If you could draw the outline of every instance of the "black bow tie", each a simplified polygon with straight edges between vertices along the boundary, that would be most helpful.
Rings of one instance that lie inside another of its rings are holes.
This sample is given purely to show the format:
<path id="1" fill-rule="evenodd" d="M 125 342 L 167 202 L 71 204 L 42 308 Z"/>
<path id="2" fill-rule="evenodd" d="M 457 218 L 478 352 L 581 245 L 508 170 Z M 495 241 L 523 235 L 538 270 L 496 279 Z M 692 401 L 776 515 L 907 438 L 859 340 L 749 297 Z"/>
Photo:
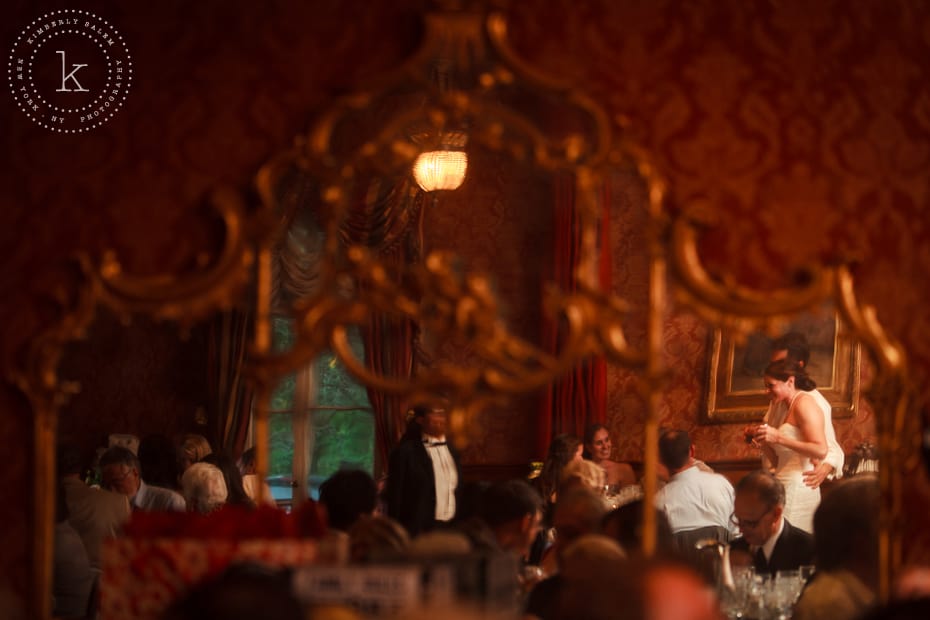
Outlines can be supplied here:
<path id="1" fill-rule="evenodd" d="M 432 447 L 443 446 L 447 445 L 447 442 L 443 441 L 439 442 L 432 442 L 428 440 L 424 440 L 423 443 L 428 447 Z"/>

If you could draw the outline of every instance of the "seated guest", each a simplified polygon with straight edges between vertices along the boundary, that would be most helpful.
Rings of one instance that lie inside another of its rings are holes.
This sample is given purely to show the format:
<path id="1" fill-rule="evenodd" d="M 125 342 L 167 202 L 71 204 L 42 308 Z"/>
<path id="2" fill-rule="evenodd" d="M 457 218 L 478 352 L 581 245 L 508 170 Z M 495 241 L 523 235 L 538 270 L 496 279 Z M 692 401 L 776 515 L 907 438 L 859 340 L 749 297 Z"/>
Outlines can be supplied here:
<path id="1" fill-rule="evenodd" d="M 880 494 L 878 479 L 872 476 L 860 476 L 840 483 L 824 496 L 814 516 L 814 538 L 817 572 L 804 591 L 795 608 L 793 618 L 800 620 L 852 620 L 868 610 L 877 601 L 878 573 L 878 521 Z"/>
<path id="2" fill-rule="evenodd" d="M 592 461 L 582 459 L 570 462 L 563 470 L 560 485 L 561 488 L 565 489 L 576 483 L 587 487 L 600 494 L 604 494 L 606 483 L 606 474 L 603 469 Z"/>
<path id="3" fill-rule="evenodd" d="M 550 444 L 548 452 L 541 471 L 536 481 L 540 493 L 549 510 L 554 506 L 558 498 L 558 492 L 564 468 L 571 462 L 582 459 L 583 445 L 577 437 L 567 434 L 560 434 L 555 437 Z"/>
<path id="4" fill-rule="evenodd" d="M 58 617 L 84 617 L 88 614 L 91 594 L 95 580 L 95 575 L 90 565 L 87 552 L 80 537 L 68 520 L 68 512 L 64 487 L 59 483 L 57 490 L 56 513 L 56 523 L 54 531 L 53 583 L 54 615 Z"/>
<path id="5" fill-rule="evenodd" d="M 256 505 L 261 504 L 266 504 L 272 506 L 276 506 L 276 502 L 273 498 L 269 485 L 260 479 L 256 473 L 255 464 L 255 448 L 251 447 L 243 452 L 238 462 L 239 471 L 242 477 L 243 487 L 250 498 Z"/>
<path id="6" fill-rule="evenodd" d="M 177 453 L 180 472 L 182 473 L 194 463 L 201 461 L 203 458 L 212 453 L 212 450 L 208 440 L 200 434 L 189 433 L 181 436 L 178 445 Z"/>
<path id="7" fill-rule="evenodd" d="M 612 460 L 613 449 L 609 432 L 603 424 L 593 424 L 586 429 L 584 440 L 584 457 L 592 461 L 604 469 L 606 476 L 606 482 L 608 486 L 619 488 L 625 486 L 636 484 L 636 477 L 633 469 L 629 464 Z"/>
<path id="8" fill-rule="evenodd" d="M 673 533 L 700 531 L 698 535 L 702 537 L 712 537 L 725 543 L 736 530 L 729 519 L 734 507 L 734 490 L 729 481 L 722 475 L 705 471 L 697 467 L 694 457 L 694 448 L 688 433 L 683 430 L 668 430 L 661 435 L 659 442 L 659 454 L 662 464 L 668 469 L 670 476 L 669 482 L 658 491 L 655 499 L 657 507 L 665 512 Z"/>
<path id="9" fill-rule="evenodd" d="M 538 583 L 531 591 L 525 607 L 525 614 L 545 620 L 554 617 L 556 605 L 564 581 L 557 572 L 561 555 L 572 543 L 583 535 L 599 533 L 601 521 L 606 511 L 602 496 L 589 489 L 581 486 L 564 491 L 554 509 L 553 522 L 556 534 L 554 546 L 550 555 L 543 558 L 542 566 L 544 573 L 552 575 Z"/>
<path id="10" fill-rule="evenodd" d="M 581 440 L 574 435 L 566 434 L 561 434 L 554 437 L 549 446 L 547 455 L 544 461 L 539 475 L 533 479 L 533 483 L 544 500 L 544 529 L 538 538 L 531 553 L 531 562 L 540 563 L 544 555 L 550 547 L 553 539 L 552 521 L 555 506 L 558 496 L 564 469 L 569 463 L 582 460 L 583 446 Z"/>
<path id="11" fill-rule="evenodd" d="M 161 616 L 161 620 L 208 620 L 212 619 L 235 620 L 254 620 L 262 618 L 273 618 L 277 620 L 305 620 L 307 616 L 292 589 L 288 573 L 273 571 L 263 566 L 240 564 L 230 568 L 215 578 L 198 584 L 177 601 Z"/>
<path id="12" fill-rule="evenodd" d="M 103 540 L 117 535 L 131 514 L 128 498 L 124 495 L 106 490 L 89 487 L 80 477 L 83 468 L 80 450 L 72 444 L 62 444 L 59 448 L 57 464 L 69 515 L 68 520 L 80 536 L 86 550 L 91 567 L 96 570 L 101 570 L 100 553 Z"/>
<path id="13" fill-rule="evenodd" d="M 216 466 L 223 474 L 228 495 L 225 504 L 244 506 L 252 509 L 256 505 L 246 491 L 244 487 L 240 471 L 233 459 L 224 453 L 218 452 L 213 452 L 204 458 L 201 462 L 208 463 Z"/>
<path id="14" fill-rule="evenodd" d="M 733 521 L 742 534 L 731 545 L 731 561 L 751 563 L 758 574 L 774 573 L 780 570 L 791 570 L 813 563 L 814 548 L 813 537 L 808 533 L 794 526 L 784 518 L 785 494 L 784 486 L 770 472 L 759 470 L 747 474 L 736 485 Z"/>
<path id="15" fill-rule="evenodd" d="M 642 499 L 637 499 L 613 510 L 604 515 L 601 526 L 602 532 L 618 542 L 628 555 L 633 556 L 641 552 L 643 544 L 642 540 L 643 512 L 644 503 Z M 665 513 L 654 508 L 656 524 L 656 550 L 660 552 L 671 552 L 675 547 L 672 531 Z"/>
<path id="16" fill-rule="evenodd" d="M 228 492 L 222 471 L 214 465 L 202 461 L 191 465 L 182 475 L 181 479 L 183 496 L 189 511 L 204 514 L 210 513 L 225 504 L 228 496 Z"/>
<path id="17" fill-rule="evenodd" d="M 319 494 L 319 501 L 326 509 L 329 527 L 345 532 L 349 530 L 356 520 L 363 515 L 371 516 L 376 508 L 377 492 L 374 479 L 366 472 L 361 470 L 339 470 L 321 484 Z"/>
<path id="18" fill-rule="evenodd" d="M 398 557 L 401 552 L 405 551 L 410 542 L 409 536 L 405 529 L 397 521 L 385 516 L 370 516 L 362 515 L 357 519 L 349 530 L 350 562 L 355 563 L 364 563 L 381 559 L 387 557 Z"/>
<path id="19" fill-rule="evenodd" d="M 524 480 L 509 480 L 492 484 L 487 490 L 483 498 L 481 517 L 490 529 L 499 549 L 512 553 L 521 559 L 525 559 L 536 536 L 540 530 L 542 518 L 542 500 L 538 493 Z"/>
<path id="20" fill-rule="evenodd" d="M 120 493 L 130 498 L 130 505 L 133 510 L 154 511 L 170 511 L 183 512 L 187 509 L 184 498 L 178 493 L 169 489 L 148 485 L 141 479 L 139 459 L 128 449 L 118 446 L 114 446 L 106 451 L 100 458 L 103 486 L 112 491 Z"/>
<path id="21" fill-rule="evenodd" d="M 560 572 L 562 583 L 560 594 L 551 613 L 558 618 L 585 619 L 593 617 L 614 618 L 620 609 L 611 609 L 612 592 L 617 590 L 617 580 L 622 578 L 628 560 L 625 552 L 619 544 L 612 538 L 597 534 L 587 534 L 580 537 L 563 551 Z"/>
<path id="22" fill-rule="evenodd" d="M 661 557 L 649 559 L 636 558 L 623 562 L 596 562 L 587 567 L 587 579 L 570 582 L 565 588 L 563 596 L 557 605 L 558 611 L 552 616 L 559 620 L 718 620 L 722 617 L 714 594 L 689 567 L 673 559 Z"/>

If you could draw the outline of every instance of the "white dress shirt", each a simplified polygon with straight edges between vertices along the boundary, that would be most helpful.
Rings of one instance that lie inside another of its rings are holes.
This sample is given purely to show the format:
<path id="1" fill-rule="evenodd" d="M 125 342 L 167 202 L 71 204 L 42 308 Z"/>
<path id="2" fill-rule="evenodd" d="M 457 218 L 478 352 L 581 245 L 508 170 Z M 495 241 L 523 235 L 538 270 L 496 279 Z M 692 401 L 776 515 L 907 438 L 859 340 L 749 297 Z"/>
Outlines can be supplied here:
<path id="1" fill-rule="evenodd" d="M 458 476 L 455 463 L 447 445 L 445 437 L 431 437 L 423 434 L 424 446 L 432 461 L 435 485 L 436 502 L 435 517 L 436 521 L 450 521 L 455 515 L 456 507 L 455 492 L 458 482 Z"/>
<path id="2" fill-rule="evenodd" d="M 186 503 L 182 495 L 172 490 L 160 487 L 147 485 L 140 479 L 140 486 L 135 496 L 131 498 L 130 503 L 133 510 L 154 511 L 186 512 Z"/>
<path id="3" fill-rule="evenodd" d="M 673 532 L 688 531 L 709 526 L 720 526 L 726 528 L 734 536 L 737 528 L 729 521 L 734 507 L 734 490 L 730 482 L 723 475 L 704 471 L 693 464 L 687 468 L 678 472 L 671 477 L 668 483 L 657 492 L 655 500 L 657 508 L 665 512 Z"/>

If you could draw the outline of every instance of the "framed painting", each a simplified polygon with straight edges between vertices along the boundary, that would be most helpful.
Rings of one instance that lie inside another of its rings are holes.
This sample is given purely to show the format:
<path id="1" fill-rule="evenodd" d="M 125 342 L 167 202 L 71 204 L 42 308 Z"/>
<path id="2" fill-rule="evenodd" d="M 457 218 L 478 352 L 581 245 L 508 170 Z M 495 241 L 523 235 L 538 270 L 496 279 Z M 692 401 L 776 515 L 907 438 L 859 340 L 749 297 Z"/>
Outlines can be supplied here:
<path id="1" fill-rule="evenodd" d="M 717 328 L 710 334 L 707 405 L 704 411 L 704 423 L 727 423 L 761 421 L 770 402 L 763 385 L 763 374 L 773 350 L 773 338 L 762 332 L 751 332 L 741 344 L 726 330 Z M 807 369 L 822 394 L 832 405 L 834 418 L 850 417 L 854 415 L 860 392 L 860 345 L 851 341 L 838 314 L 831 305 L 814 312 L 799 315 L 785 326 L 783 333 L 798 332 L 807 338 L 811 353 Z"/>

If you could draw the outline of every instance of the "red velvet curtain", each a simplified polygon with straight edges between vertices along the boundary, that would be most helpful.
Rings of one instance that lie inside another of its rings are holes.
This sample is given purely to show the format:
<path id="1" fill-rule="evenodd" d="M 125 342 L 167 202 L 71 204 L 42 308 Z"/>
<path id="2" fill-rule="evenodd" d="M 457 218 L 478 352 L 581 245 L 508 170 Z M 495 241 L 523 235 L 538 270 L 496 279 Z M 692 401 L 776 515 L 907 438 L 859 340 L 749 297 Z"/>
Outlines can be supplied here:
<path id="1" fill-rule="evenodd" d="M 421 259 L 419 241 L 417 237 L 418 221 L 423 204 L 423 193 L 408 178 L 393 185 L 376 180 L 358 195 L 353 209 L 343 227 L 342 231 L 346 242 L 363 244 L 371 248 L 388 268 L 395 267 L 400 268 Z M 413 322 L 404 317 L 379 313 L 371 316 L 364 336 L 366 368 L 379 375 L 398 378 L 409 377 L 413 374 L 413 346 L 415 327 Z M 375 419 L 375 475 L 379 475 L 386 467 L 390 452 L 396 443 L 405 425 L 406 403 L 401 397 L 390 395 L 370 387 L 367 391 Z"/>
<path id="2" fill-rule="evenodd" d="M 251 416 L 252 393 L 245 380 L 244 369 L 248 345 L 251 339 L 250 332 L 251 318 L 250 313 L 237 310 L 232 310 L 222 314 L 212 326 L 209 341 L 208 381 L 213 395 L 215 437 L 224 451 L 235 458 L 244 450 Z"/>
<path id="3" fill-rule="evenodd" d="M 551 439 L 557 434 L 568 433 L 582 438 L 587 425 L 606 421 L 606 363 L 603 357 L 597 356 L 580 363 L 572 371 L 549 386 L 542 398 L 537 446 L 540 455 L 546 454 Z M 575 272 L 580 258 L 581 243 L 575 194 L 575 179 L 572 175 L 562 174 L 555 179 L 555 216 L 552 279 L 562 291 L 575 291 L 578 284 Z M 609 191 L 605 186 L 601 195 L 602 211 L 599 229 L 598 278 L 603 289 L 610 285 L 611 273 L 609 234 Z M 547 352 L 558 355 L 562 345 L 558 322 L 546 319 L 543 326 L 543 346 Z"/>
<path id="4" fill-rule="evenodd" d="M 371 317 L 368 330 L 365 334 L 366 365 L 371 371 L 380 375 L 393 376 L 410 376 L 413 368 L 413 347 L 414 325 L 408 320 L 380 314 Z M 375 467 L 377 476 L 386 468 L 390 452 L 403 428 L 406 412 L 405 403 L 401 397 L 386 394 L 369 386 L 367 393 L 374 412 L 376 426 Z"/>

